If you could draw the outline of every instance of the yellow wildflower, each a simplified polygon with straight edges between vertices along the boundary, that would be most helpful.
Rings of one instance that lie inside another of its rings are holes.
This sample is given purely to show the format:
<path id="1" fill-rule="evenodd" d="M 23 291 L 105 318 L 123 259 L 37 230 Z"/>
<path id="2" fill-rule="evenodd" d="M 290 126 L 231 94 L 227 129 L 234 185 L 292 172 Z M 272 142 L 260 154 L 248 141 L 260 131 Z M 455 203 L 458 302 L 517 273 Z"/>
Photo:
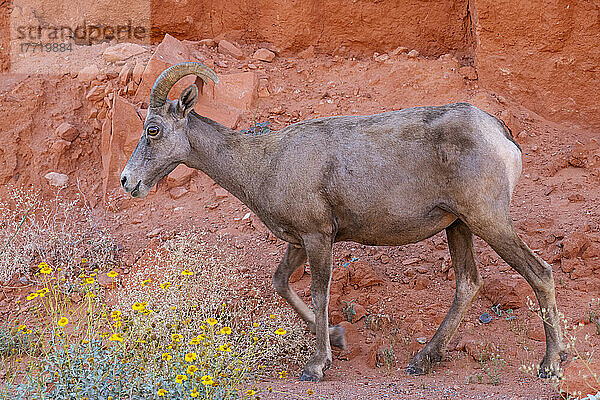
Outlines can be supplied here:
<path id="1" fill-rule="evenodd" d="M 257 393 L 254 390 L 250 389 L 245 392 L 247 396 L 251 396 Z"/>
<path id="2" fill-rule="evenodd" d="M 187 375 L 185 375 L 179 374 L 178 376 L 177 374 L 175 381 L 178 383 L 182 383 L 183 381 L 187 381 L 188 379 Z"/>
<path id="3" fill-rule="evenodd" d="M 212 318 L 207 319 L 206 322 L 211 326 L 215 325 L 218 321 L 214 318 L 210 317 Z"/>
<path id="4" fill-rule="evenodd" d="M 307 389 L 307 394 L 310 395 L 314 394 L 314 391 L 311 389 Z"/>
<path id="5" fill-rule="evenodd" d="M 86 258 L 82 258 L 81 261 L 82 264 L 86 264 L 88 261 L 88 259 Z"/>
<path id="6" fill-rule="evenodd" d="M 109 277 L 113 278 L 118 276 L 118 273 L 115 271 L 113 270 L 107 273 L 108 278 Z"/>
<path id="7" fill-rule="evenodd" d="M 256 322 L 254 322 L 253 324 L 253 328 L 254 326 L 255 328 L 260 326 L 260 323 Z"/>
<path id="8" fill-rule="evenodd" d="M 185 361 L 188 362 L 192 362 L 197 359 L 197 354 L 193 352 L 192 352 L 185 354 Z"/>
<path id="9" fill-rule="evenodd" d="M 194 388 L 190 393 L 191 397 L 195 398 L 199 396 L 200 393 L 198 392 L 196 388 Z"/>
<path id="10" fill-rule="evenodd" d="M 43 288 L 37 291 L 37 293 L 38 293 L 40 297 L 44 297 L 49 291 L 49 289 L 47 288 Z"/>
<path id="11" fill-rule="evenodd" d="M 169 288 L 171 284 L 169 282 L 165 282 L 161 284 L 160 287 L 165 290 Z"/>
<path id="12" fill-rule="evenodd" d="M 231 328 L 226 326 L 224 327 L 220 330 L 221 335 L 222 334 L 230 335 L 232 332 Z"/>
<path id="13" fill-rule="evenodd" d="M 47 263 L 43 262 L 39 264 L 40 269 L 40 273 L 45 274 L 50 274 L 52 271 L 51 267 L 47 264 Z"/>
<path id="14" fill-rule="evenodd" d="M 187 372 L 188 374 L 193 375 L 198 369 L 198 367 L 192 364 L 189 367 L 188 365 Z"/>
<path id="15" fill-rule="evenodd" d="M 158 390 L 157 395 L 160 397 L 164 397 L 166 394 L 167 393 L 165 389 L 162 388 Z"/>
<path id="16" fill-rule="evenodd" d="M 287 331 L 281 328 L 277 329 L 274 333 L 278 335 L 284 335 L 288 332 Z"/>
<path id="17" fill-rule="evenodd" d="M 87 277 L 85 280 L 85 285 L 93 284 L 95 281 L 96 280 L 92 277 Z"/>
<path id="18" fill-rule="evenodd" d="M 151 282 L 151 278 L 149 278 L 145 280 L 142 282 L 143 287 L 144 286 L 146 286 L 150 284 Z"/>
<path id="19" fill-rule="evenodd" d="M 229 344 L 228 343 L 220 346 L 219 347 L 219 351 L 226 352 L 231 352 L 231 348 Z"/>
<path id="20" fill-rule="evenodd" d="M 189 269 L 185 269 L 182 271 L 182 275 L 185 276 L 189 276 L 193 275 L 193 271 L 192 273 Z"/>
<path id="21" fill-rule="evenodd" d="M 206 386 L 214 384 L 214 382 L 211 376 L 209 375 L 204 375 L 201 379 L 202 384 Z"/>
<path id="22" fill-rule="evenodd" d="M 63 317 L 58 321 L 58 325 L 61 327 L 62 327 L 66 326 L 69 322 L 68 318 L 64 317 Z"/>
<path id="23" fill-rule="evenodd" d="M 32 293 L 27 296 L 27 300 L 32 300 L 39 296 L 39 293 L 35 292 Z"/>
<path id="24" fill-rule="evenodd" d="M 179 342 L 183 337 L 182 335 L 178 334 L 172 334 L 172 341 L 175 342 Z"/>
<path id="25" fill-rule="evenodd" d="M 172 358 L 172 355 L 169 353 L 162 353 L 162 359 L 168 361 Z"/>
<path id="26" fill-rule="evenodd" d="M 276 315 L 272 314 L 268 317 L 271 319 L 276 319 Z"/>
<path id="27" fill-rule="evenodd" d="M 200 344 L 201 340 L 197 337 L 195 337 L 191 339 L 190 342 L 191 345 L 196 345 Z"/>
<path id="28" fill-rule="evenodd" d="M 121 333 L 113 333 L 109 338 L 110 341 L 116 341 L 121 342 L 123 341 L 123 337 Z"/>
<path id="29" fill-rule="evenodd" d="M 284 370 L 280 372 L 279 373 L 280 378 L 286 378 L 287 376 L 287 371 Z"/>
<path id="30" fill-rule="evenodd" d="M 141 311 L 145 309 L 145 305 L 143 303 L 137 302 L 133 304 L 132 307 L 134 311 Z"/>
<path id="31" fill-rule="evenodd" d="M 111 318 L 116 319 L 120 317 L 121 313 L 119 310 L 113 310 L 111 313 Z"/>

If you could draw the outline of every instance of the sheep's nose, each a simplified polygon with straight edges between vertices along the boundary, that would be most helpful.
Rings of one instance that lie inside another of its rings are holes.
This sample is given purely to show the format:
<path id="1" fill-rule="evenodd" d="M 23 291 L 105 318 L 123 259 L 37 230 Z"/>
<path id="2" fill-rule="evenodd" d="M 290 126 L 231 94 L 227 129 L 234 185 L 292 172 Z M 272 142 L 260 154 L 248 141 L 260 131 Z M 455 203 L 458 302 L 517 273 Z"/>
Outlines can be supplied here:
<path id="1" fill-rule="evenodd" d="M 126 176 L 123 175 L 121 178 L 121 182 L 123 187 L 125 187 L 127 180 Z"/>

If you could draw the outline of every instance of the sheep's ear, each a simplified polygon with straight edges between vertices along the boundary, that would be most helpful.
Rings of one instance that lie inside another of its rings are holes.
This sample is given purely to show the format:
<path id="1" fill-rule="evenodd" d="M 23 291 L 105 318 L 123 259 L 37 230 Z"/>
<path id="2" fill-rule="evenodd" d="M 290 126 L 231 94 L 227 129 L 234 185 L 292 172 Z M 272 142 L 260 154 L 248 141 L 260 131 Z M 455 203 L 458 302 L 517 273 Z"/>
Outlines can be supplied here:
<path id="1" fill-rule="evenodd" d="M 198 97 L 198 89 L 196 85 L 192 84 L 185 89 L 180 95 L 178 101 L 177 107 L 177 111 L 184 119 L 187 115 L 193 108 L 197 101 Z"/>

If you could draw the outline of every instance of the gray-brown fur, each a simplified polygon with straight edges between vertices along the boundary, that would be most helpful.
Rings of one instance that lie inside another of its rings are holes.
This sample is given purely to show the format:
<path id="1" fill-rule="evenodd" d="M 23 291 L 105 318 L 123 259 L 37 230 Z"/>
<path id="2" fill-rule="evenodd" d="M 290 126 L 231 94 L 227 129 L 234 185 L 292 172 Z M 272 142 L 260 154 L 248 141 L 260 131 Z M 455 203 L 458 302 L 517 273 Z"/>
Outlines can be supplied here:
<path id="1" fill-rule="evenodd" d="M 533 287 L 541 307 L 549 311 L 545 327 L 547 347 L 540 374 L 546 376 L 555 372 L 566 355 L 556 309 L 552 271 L 516 234 L 509 213 L 511 195 L 521 170 L 521 152 L 498 119 L 468 104 L 460 103 L 436 107 L 418 107 L 374 115 L 321 118 L 298 123 L 268 134 L 251 136 L 236 132 L 191 111 L 197 97 L 197 88 L 192 85 L 177 99 L 149 109 L 141 139 L 122 173 L 123 188 L 137 197 L 144 197 L 152 186 L 180 163 L 201 170 L 248 206 L 275 235 L 290 244 L 274 276 L 274 286 L 278 293 L 289 302 L 316 335 L 316 352 L 306 366 L 301 380 L 320 380 L 331 363 L 331 345 L 345 346 L 344 329 L 328 326 L 329 287 L 332 268 L 332 245 L 338 241 L 351 241 L 371 245 L 402 245 L 423 240 L 445 229 L 456 274 L 456 294 L 449 311 L 437 332 L 425 348 L 414 357 L 406 371 L 411 374 L 427 373 L 441 359 L 445 347 L 477 293 L 481 283 L 473 248 L 473 234 L 482 238 Z M 314 312 L 292 291 L 288 283 L 289 275 L 306 261 L 310 262 L 312 279 L 311 290 Z M 149 138 L 148 131 L 152 126 L 160 127 L 160 134 Z"/>

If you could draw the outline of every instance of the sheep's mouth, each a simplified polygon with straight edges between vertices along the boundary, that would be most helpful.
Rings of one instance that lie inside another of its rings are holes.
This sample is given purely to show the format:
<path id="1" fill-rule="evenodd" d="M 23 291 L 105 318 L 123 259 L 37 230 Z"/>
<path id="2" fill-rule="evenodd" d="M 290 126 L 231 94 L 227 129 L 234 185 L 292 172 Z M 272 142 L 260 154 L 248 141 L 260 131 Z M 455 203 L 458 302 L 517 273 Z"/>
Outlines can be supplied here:
<path id="1" fill-rule="evenodd" d="M 135 188 L 131 191 L 131 195 L 134 197 L 137 197 L 139 194 L 140 191 L 141 179 L 137 184 Z"/>

